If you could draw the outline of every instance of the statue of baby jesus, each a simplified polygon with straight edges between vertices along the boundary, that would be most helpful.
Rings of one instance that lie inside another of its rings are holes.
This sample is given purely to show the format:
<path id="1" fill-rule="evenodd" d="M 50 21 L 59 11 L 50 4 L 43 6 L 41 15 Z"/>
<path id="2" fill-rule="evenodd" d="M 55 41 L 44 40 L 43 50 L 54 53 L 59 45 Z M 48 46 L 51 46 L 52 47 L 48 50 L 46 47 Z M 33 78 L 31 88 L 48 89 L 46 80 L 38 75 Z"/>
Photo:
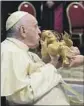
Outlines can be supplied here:
<path id="1" fill-rule="evenodd" d="M 50 30 L 44 30 L 43 32 L 42 30 L 41 40 L 42 38 L 41 43 L 41 52 L 42 58 L 48 56 L 53 56 L 53 57 L 58 55 L 61 56 L 62 60 L 62 65 L 69 65 L 70 61 L 70 58 L 69 60 L 68 56 L 71 52 L 71 48 L 69 48 L 73 46 L 73 43 L 71 39 L 70 38 L 69 34 L 66 32 L 65 32 L 63 36 L 63 40 L 59 41 L 59 40 L 55 34 Z"/>

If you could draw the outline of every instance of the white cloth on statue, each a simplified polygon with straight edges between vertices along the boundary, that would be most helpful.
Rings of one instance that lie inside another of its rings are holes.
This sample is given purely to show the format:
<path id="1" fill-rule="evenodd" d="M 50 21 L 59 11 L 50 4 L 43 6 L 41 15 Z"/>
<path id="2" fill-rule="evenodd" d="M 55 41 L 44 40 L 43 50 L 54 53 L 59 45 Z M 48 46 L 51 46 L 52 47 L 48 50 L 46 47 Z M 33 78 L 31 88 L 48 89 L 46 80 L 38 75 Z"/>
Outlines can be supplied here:
<path id="1" fill-rule="evenodd" d="M 22 104 L 26 104 L 33 103 L 37 100 L 44 95 L 48 95 L 47 93 L 54 87 L 58 85 L 61 81 L 62 83 L 62 77 L 57 72 L 56 68 L 51 64 L 44 64 L 39 57 L 35 54 L 28 51 L 30 49 L 27 46 L 18 40 L 14 38 L 7 38 L 6 40 L 1 43 L 1 96 L 6 96 L 7 100 L 11 102 Z M 31 70 L 36 71 L 30 75 L 27 74 L 29 74 L 28 70 L 33 71 Z M 68 103 L 67 101 L 63 99 L 62 101 L 64 104 Z M 37 64 L 38 62 L 37 68 L 35 64 L 35 63 Z M 66 98 L 64 95 L 63 98 Z M 57 93 L 58 95 L 58 90 Z M 53 100 L 52 101 L 53 103 Z M 61 100 L 60 101 L 61 103 Z"/>

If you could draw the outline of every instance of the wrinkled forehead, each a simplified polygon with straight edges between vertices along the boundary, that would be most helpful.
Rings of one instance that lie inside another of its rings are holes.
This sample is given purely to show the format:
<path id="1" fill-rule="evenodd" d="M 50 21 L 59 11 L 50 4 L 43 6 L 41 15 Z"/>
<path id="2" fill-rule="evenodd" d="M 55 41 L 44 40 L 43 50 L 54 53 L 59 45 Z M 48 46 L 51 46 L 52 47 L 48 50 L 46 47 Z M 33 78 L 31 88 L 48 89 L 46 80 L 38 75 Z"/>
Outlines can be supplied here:
<path id="1" fill-rule="evenodd" d="M 27 14 L 26 17 L 26 22 L 30 25 L 37 25 L 38 23 L 35 17 L 29 14 Z"/>
<path id="2" fill-rule="evenodd" d="M 22 25 L 25 25 L 28 29 L 28 27 L 32 27 L 38 24 L 38 23 L 35 17 L 30 14 L 26 14 L 28 15 L 23 16 L 20 21 L 21 21 Z"/>

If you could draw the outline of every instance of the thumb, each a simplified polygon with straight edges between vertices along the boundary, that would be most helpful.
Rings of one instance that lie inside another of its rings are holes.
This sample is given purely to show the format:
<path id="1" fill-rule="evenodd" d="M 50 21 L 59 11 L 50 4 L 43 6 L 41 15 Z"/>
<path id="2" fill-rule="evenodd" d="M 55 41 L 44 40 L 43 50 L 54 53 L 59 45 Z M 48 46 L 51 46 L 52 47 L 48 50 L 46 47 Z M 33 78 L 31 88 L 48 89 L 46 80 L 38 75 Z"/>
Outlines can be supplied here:
<path id="1" fill-rule="evenodd" d="M 40 40 L 41 44 L 42 45 L 44 41 L 42 40 Z"/>
<path id="2" fill-rule="evenodd" d="M 75 59 L 75 56 L 69 55 L 66 56 L 70 59 Z"/>
<path id="3" fill-rule="evenodd" d="M 50 55 L 51 60 L 55 60 L 56 61 L 57 59 L 57 62 L 60 56 L 59 55 L 55 56 L 52 56 Z"/>
<path id="4" fill-rule="evenodd" d="M 69 66 L 70 67 L 74 66 L 73 65 L 72 61 Z"/>
<path id="5" fill-rule="evenodd" d="M 76 65 L 76 63 L 73 56 L 73 60 L 72 58 L 69 66 L 70 67 L 75 67 Z"/>

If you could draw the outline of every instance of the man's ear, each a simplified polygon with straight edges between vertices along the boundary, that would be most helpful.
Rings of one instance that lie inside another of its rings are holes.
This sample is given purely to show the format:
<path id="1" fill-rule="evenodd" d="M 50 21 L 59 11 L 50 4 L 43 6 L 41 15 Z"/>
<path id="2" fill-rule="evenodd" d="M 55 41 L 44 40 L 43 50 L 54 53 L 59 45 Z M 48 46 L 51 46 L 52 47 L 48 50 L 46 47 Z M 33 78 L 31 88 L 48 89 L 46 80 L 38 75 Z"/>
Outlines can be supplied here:
<path id="1" fill-rule="evenodd" d="M 26 36 L 26 31 L 24 26 L 22 26 L 24 25 L 20 26 L 20 33 L 23 38 L 27 37 Z"/>

